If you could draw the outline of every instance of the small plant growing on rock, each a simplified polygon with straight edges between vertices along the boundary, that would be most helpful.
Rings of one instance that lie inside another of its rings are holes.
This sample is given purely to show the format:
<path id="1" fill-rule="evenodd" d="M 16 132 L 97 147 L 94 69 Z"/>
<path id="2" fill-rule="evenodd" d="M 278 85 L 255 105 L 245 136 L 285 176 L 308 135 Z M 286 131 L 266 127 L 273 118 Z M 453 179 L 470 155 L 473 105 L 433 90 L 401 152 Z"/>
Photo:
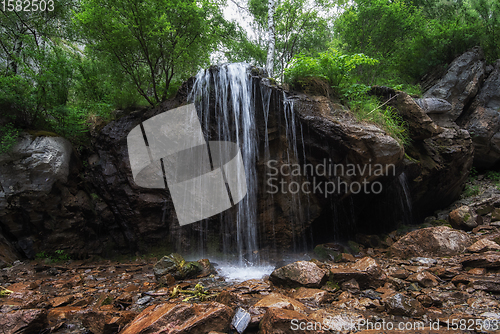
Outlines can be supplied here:
<path id="1" fill-rule="evenodd" d="M 68 254 L 63 250 L 57 250 L 53 253 L 55 254 L 50 254 L 44 251 L 37 253 L 35 257 L 37 259 L 45 260 L 48 262 L 64 262 L 70 260 L 71 260 L 71 256 Z"/>
<path id="2" fill-rule="evenodd" d="M 0 286 L 0 297 L 6 297 L 10 295 L 10 294 L 14 292 L 12 291 Z"/>

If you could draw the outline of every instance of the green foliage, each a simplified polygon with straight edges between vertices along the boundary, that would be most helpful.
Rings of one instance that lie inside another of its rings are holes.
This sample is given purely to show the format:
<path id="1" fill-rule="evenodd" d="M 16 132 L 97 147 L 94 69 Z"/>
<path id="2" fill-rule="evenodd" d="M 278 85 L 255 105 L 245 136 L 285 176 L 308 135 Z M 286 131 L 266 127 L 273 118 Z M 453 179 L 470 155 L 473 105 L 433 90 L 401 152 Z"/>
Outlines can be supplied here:
<path id="1" fill-rule="evenodd" d="M 498 171 L 488 171 L 485 176 L 489 179 L 495 182 L 500 182 L 500 172 Z"/>
<path id="2" fill-rule="evenodd" d="M 380 66 L 374 67 L 362 73 L 363 78 L 371 83 L 382 84 L 380 80 L 389 80 L 397 76 L 399 82 L 414 82 L 434 67 L 446 65 L 457 56 L 473 46 L 481 45 L 485 51 L 487 60 L 492 61 L 500 57 L 500 44 L 498 36 L 500 25 L 500 3 L 495 0 L 465 0 L 457 1 L 435 0 L 353 0 L 335 23 L 335 29 L 339 43 L 345 51 L 352 53 L 361 52 L 380 60 Z"/>
<path id="3" fill-rule="evenodd" d="M 326 52 L 320 53 L 318 57 L 312 57 L 301 54 L 295 56 L 290 67 L 285 70 L 285 80 L 296 88 L 303 89 L 310 83 L 312 78 L 318 78 L 327 82 L 343 99 L 348 101 L 352 111 L 356 117 L 360 120 L 371 122 L 380 126 L 390 135 L 395 138 L 403 145 L 408 145 L 410 141 L 409 135 L 404 122 L 401 117 L 396 111 L 389 107 L 382 107 L 380 103 L 376 97 L 371 97 L 367 95 L 370 86 L 363 84 L 356 83 L 352 73 L 358 66 L 375 65 L 378 61 L 362 54 L 346 55 L 341 53 L 335 49 L 331 48 Z"/>
<path id="4" fill-rule="evenodd" d="M 109 296 L 108 296 L 102 301 L 101 306 L 110 305 L 113 303 L 113 298 Z"/>
<path id="5" fill-rule="evenodd" d="M 346 55 L 333 48 L 329 48 L 326 52 L 320 53 L 318 57 L 312 57 L 301 54 L 295 56 L 292 61 L 290 67 L 285 70 L 285 81 L 296 87 L 302 87 L 307 83 L 309 78 L 321 78 L 328 82 L 329 85 L 336 89 L 341 89 L 341 85 L 344 84 L 352 79 L 350 75 L 351 71 L 360 65 L 372 65 L 377 63 L 377 60 L 368 57 L 362 54 Z"/>
<path id="6" fill-rule="evenodd" d="M 476 168 L 474 167 L 472 167 L 469 173 L 469 177 L 473 179 L 474 179 L 478 176 L 478 172 Z"/>
<path id="7" fill-rule="evenodd" d="M 10 150 L 15 143 L 19 133 L 18 129 L 17 129 L 10 123 L 0 127 L 0 154 L 4 153 Z"/>
<path id="8" fill-rule="evenodd" d="M 220 39 L 220 35 L 226 31 L 227 26 L 217 3 L 209 0 L 148 0 L 144 1 L 134 0 L 127 1 L 109 0 L 82 0 L 80 9 L 75 16 L 75 23 L 81 28 L 89 46 L 105 60 L 120 64 L 123 76 L 132 82 L 139 93 L 149 104 L 155 105 L 167 98 L 171 82 L 180 77 L 186 77 L 197 71 L 200 67 L 208 64 L 211 51 L 215 49 Z"/>
<path id="9" fill-rule="evenodd" d="M 465 187 L 465 188 L 462 194 L 462 198 L 466 198 L 476 196 L 480 194 L 481 192 L 479 185 L 466 184 Z"/>
<path id="10" fill-rule="evenodd" d="M 284 79 L 284 70 L 289 67 L 295 55 L 300 54 L 316 55 L 325 50 L 325 46 L 332 38 L 331 21 L 333 17 L 329 10 L 334 6 L 332 1 L 282 0 L 277 2 L 274 18 L 275 24 L 275 51 L 274 68 L 275 78 L 279 78 L 283 83 Z M 227 53 L 227 58 L 231 61 L 246 61 L 262 67 L 266 64 L 268 42 L 267 38 L 268 24 L 268 0 L 247 0 L 248 11 L 253 19 L 252 28 L 252 38 L 246 32 L 241 31 L 237 41 Z"/>
<path id="11" fill-rule="evenodd" d="M 12 291 L 0 286 L 0 298 L 7 297 L 12 293 L 14 292 Z"/>
<path id="12" fill-rule="evenodd" d="M 50 262 L 64 262 L 70 260 L 71 260 L 71 256 L 68 254 L 63 250 L 57 250 L 52 254 L 50 254 L 44 251 L 42 252 L 37 253 L 35 257 L 37 259 L 41 259 L 46 260 Z"/>
<path id="13" fill-rule="evenodd" d="M 399 113 L 391 107 L 383 106 L 377 98 L 372 96 L 357 96 L 356 99 L 351 99 L 349 103 L 352 111 L 359 120 L 371 122 L 383 128 L 389 135 L 398 140 L 401 145 L 406 146 L 410 144 L 411 142 L 406 124 Z"/>

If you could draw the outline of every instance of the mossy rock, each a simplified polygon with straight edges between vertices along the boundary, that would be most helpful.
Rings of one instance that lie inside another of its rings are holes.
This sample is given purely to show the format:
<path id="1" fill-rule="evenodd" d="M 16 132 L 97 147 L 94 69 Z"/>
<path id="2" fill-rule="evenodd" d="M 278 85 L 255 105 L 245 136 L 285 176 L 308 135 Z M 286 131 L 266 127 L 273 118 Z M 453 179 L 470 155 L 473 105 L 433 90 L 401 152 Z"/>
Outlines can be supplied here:
<path id="1" fill-rule="evenodd" d="M 348 245 L 350 249 L 352 254 L 358 254 L 360 251 L 360 245 L 354 241 L 350 240 L 349 242 L 348 240 Z"/>
<path id="2" fill-rule="evenodd" d="M 338 244 L 332 243 L 328 243 L 324 244 L 320 244 L 315 247 L 313 251 L 316 255 L 320 261 L 331 260 L 337 261 L 340 260 L 342 252 L 344 252 L 344 247 Z"/>
<path id="3" fill-rule="evenodd" d="M 31 135 L 35 137 L 60 137 L 60 135 L 54 132 L 42 130 L 28 130 L 27 132 Z"/>

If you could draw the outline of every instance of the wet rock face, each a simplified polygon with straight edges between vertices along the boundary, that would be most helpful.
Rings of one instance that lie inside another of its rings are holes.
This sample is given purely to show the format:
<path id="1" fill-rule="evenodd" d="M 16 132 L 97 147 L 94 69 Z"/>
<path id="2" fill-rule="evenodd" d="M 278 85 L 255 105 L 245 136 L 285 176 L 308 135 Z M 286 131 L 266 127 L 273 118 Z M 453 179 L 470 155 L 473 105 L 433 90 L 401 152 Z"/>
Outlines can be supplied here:
<path id="1" fill-rule="evenodd" d="M 456 127 L 442 127 L 443 131 L 439 134 L 421 141 L 417 141 L 409 148 L 407 153 L 414 160 L 407 162 L 407 174 L 410 184 L 414 213 L 421 218 L 440 208 L 445 207 L 457 199 L 460 195 L 473 163 L 474 149 L 471 137 L 468 132 L 455 126 Z"/>
<path id="2" fill-rule="evenodd" d="M 72 147 L 69 141 L 61 137 L 35 137 L 28 135 L 24 135 L 8 153 L 0 155 L 0 182 L 2 186 L 3 197 L 13 196 L 12 195 L 30 191 L 44 193 L 46 194 L 50 192 L 55 182 L 66 183 L 69 173 L 69 167 L 72 151 Z M 4 206 L 5 202 L 0 202 Z"/>
<path id="3" fill-rule="evenodd" d="M 460 120 L 460 124 L 471 133 L 476 151 L 474 158 L 475 165 L 481 168 L 490 168 L 500 160 L 500 114 L 497 112 L 500 107 L 500 91 L 498 87 L 500 87 L 500 61 L 496 61 L 494 70 L 485 81 L 479 93 L 466 113 Z"/>
<path id="4" fill-rule="evenodd" d="M 398 142 L 379 128 L 371 124 L 359 122 L 339 104 L 333 103 L 325 97 L 311 97 L 299 96 L 296 107 L 298 118 L 304 126 L 304 146 L 309 159 L 314 165 L 323 163 L 323 159 L 330 160 L 336 164 L 344 164 L 348 162 L 361 165 L 374 165 L 378 164 L 390 169 L 390 165 L 398 166 L 402 161 L 404 150 Z M 344 175 L 338 175 L 349 181 L 361 181 L 365 179 L 371 182 L 382 176 L 373 172 L 370 176 L 366 171 L 349 179 Z M 336 175 L 331 175 L 333 181 Z"/>
<path id="5" fill-rule="evenodd" d="M 73 149 L 69 141 L 60 137 L 33 136 L 25 134 L 9 152 L 0 156 L 0 221 L 1 233 L 11 241 L 22 255 L 32 259 L 38 251 L 53 252 L 58 249 L 77 254 L 99 253 L 101 249 L 97 242 L 88 240 L 95 238 L 95 229 L 98 222 L 92 210 L 92 203 L 89 195 L 79 187 L 80 180 L 77 160 L 73 154 Z"/>
<path id="6" fill-rule="evenodd" d="M 378 96 L 384 98 L 389 106 L 392 106 L 401 116 L 408 126 L 410 138 L 414 140 L 422 140 L 436 135 L 442 132 L 442 129 L 434 123 L 432 119 L 427 115 L 425 110 L 418 104 L 419 100 L 415 100 L 405 92 L 395 90 L 391 88 L 379 86 L 375 86 L 370 90 L 369 94 Z M 433 103 L 432 105 L 434 108 L 437 103 Z"/>
<path id="7" fill-rule="evenodd" d="M 485 64 L 483 60 L 484 55 L 480 48 L 475 48 L 460 56 L 451 63 L 447 72 L 441 80 L 427 91 L 422 98 L 439 98 L 448 101 L 451 105 L 451 110 L 442 114 L 431 114 L 431 117 L 440 125 L 455 121 L 462 113 L 464 108 L 471 99 L 475 96 L 479 89 L 485 74 Z"/>
<path id="8" fill-rule="evenodd" d="M 467 233 L 444 226 L 432 227 L 417 230 L 409 233 L 400 239 L 390 247 L 391 255 L 403 258 L 422 256 L 452 256 L 462 253 L 469 246 L 473 244 L 473 239 Z"/>

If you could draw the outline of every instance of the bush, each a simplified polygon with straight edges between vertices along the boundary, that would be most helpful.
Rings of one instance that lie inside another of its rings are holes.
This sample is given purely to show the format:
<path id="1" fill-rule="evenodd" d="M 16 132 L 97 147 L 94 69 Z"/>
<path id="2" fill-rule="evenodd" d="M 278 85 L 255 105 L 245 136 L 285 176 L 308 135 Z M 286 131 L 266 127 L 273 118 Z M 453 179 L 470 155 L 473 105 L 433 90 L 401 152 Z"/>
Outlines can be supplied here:
<path id="1" fill-rule="evenodd" d="M 331 47 L 327 52 L 322 53 L 316 58 L 300 54 L 295 57 L 290 68 L 285 70 L 285 80 L 294 87 L 307 91 L 309 85 L 320 86 L 317 82 L 318 79 L 327 82 L 331 87 L 335 89 L 338 96 L 344 100 L 348 101 L 349 106 L 358 120 L 367 121 L 378 125 L 394 138 L 398 140 L 402 145 L 408 145 L 410 141 L 409 135 L 401 116 L 390 107 L 382 107 L 377 98 L 366 95 L 368 91 L 371 87 L 367 85 L 356 83 L 352 72 L 357 66 L 375 65 L 378 61 L 362 54 L 344 55 Z M 403 88 L 402 84 L 399 88 Z"/>
<path id="2" fill-rule="evenodd" d="M 17 129 L 10 123 L 1 127 L 0 128 L 0 154 L 4 153 L 10 150 L 15 143 L 19 133 L 18 129 Z"/>
<path id="3" fill-rule="evenodd" d="M 350 72 L 360 65 L 372 65 L 379 62 L 375 59 L 370 58 L 362 54 L 346 55 L 333 48 L 329 48 L 328 51 L 319 54 L 317 58 L 310 57 L 303 54 L 296 55 L 293 59 L 290 67 L 285 70 L 285 82 L 290 83 L 293 87 L 302 88 L 309 82 L 311 78 L 319 78 L 325 80 L 332 88 L 340 90 L 342 84 L 349 84 L 351 79 Z"/>

